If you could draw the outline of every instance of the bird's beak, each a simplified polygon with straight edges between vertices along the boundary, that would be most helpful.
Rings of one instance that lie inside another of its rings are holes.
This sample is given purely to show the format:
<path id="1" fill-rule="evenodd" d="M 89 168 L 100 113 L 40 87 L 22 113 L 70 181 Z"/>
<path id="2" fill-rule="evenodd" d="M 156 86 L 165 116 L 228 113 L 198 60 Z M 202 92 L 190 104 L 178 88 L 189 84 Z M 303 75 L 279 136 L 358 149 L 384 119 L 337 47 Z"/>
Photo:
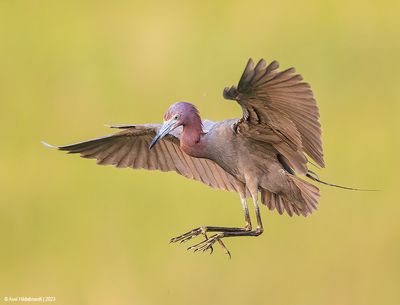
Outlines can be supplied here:
<path id="1" fill-rule="evenodd" d="M 157 134 L 153 139 L 149 146 L 149 149 L 152 149 L 156 144 L 156 143 L 169 133 L 169 132 L 175 128 L 175 126 L 176 120 L 172 119 L 171 119 L 167 121 L 162 125 Z"/>

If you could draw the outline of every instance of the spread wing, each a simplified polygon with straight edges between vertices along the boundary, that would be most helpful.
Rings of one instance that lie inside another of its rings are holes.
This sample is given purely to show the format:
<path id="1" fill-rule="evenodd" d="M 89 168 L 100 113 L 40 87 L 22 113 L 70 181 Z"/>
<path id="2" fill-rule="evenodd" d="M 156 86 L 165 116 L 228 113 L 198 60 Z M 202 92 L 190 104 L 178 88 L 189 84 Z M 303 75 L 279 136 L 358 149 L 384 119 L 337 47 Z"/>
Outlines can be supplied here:
<path id="1" fill-rule="evenodd" d="M 299 173 L 303 174 L 307 172 L 307 161 L 305 154 L 312 158 L 319 166 L 324 167 L 323 153 L 321 135 L 321 126 L 319 122 L 319 111 L 309 84 L 302 81 L 302 77 L 292 68 L 282 71 L 278 71 L 279 64 L 275 60 L 267 66 L 265 60 L 261 59 L 256 66 L 250 58 L 237 87 L 228 87 L 223 91 L 224 98 L 235 100 L 240 104 L 243 110 L 243 117 L 236 126 L 237 131 L 256 140 L 271 143 L 280 153 L 286 162 Z"/>
<path id="2" fill-rule="evenodd" d="M 206 159 L 193 158 L 182 151 L 179 145 L 179 140 L 182 130 L 182 128 L 176 130 L 162 139 L 149 151 L 149 145 L 151 141 L 156 134 L 161 125 L 157 124 L 148 124 L 144 125 L 116 125 L 111 127 L 122 129 L 123 130 L 115 134 L 75 144 L 56 147 L 60 150 L 67 151 L 70 153 L 79 153 L 81 157 L 97 159 L 97 164 L 104 165 L 113 165 L 119 168 L 124 168 L 129 167 L 137 169 L 141 168 L 151 170 L 174 171 L 188 178 L 200 181 L 212 187 L 232 191 L 237 191 L 237 181 L 234 177 L 227 173 L 213 161 Z M 206 129 L 213 123 L 205 120 L 204 124 Z"/>

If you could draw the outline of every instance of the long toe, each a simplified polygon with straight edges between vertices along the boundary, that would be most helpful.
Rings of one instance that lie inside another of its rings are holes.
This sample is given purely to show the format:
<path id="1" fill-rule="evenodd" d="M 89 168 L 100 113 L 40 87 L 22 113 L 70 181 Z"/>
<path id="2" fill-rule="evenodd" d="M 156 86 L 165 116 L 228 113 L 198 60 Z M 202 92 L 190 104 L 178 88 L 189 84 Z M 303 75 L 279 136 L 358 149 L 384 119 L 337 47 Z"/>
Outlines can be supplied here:
<path id="1" fill-rule="evenodd" d="M 227 254 L 231 260 L 231 254 L 229 250 L 227 248 L 223 242 L 221 238 L 220 239 L 219 237 L 218 242 L 221 246 L 223 249 L 226 255 Z"/>
<path id="2" fill-rule="evenodd" d="M 219 234 L 216 234 L 205 240 L 188 248 L 187 250 L 195 252 L 200 251 L 204 252 L 210 249 L 211 253 L 213 250 L 213 245 L 218 239 L 219 241 Z"/>
<path id="3" fill-rule="evenodd" d="M 201 234 L 205 234 L 204 233 L 202 228 L 196 228 L 177 237 L 172 238 L 170 241 L 170 243 L 174 243 L 178 242 L 182 243 L 187 241 Z"/>

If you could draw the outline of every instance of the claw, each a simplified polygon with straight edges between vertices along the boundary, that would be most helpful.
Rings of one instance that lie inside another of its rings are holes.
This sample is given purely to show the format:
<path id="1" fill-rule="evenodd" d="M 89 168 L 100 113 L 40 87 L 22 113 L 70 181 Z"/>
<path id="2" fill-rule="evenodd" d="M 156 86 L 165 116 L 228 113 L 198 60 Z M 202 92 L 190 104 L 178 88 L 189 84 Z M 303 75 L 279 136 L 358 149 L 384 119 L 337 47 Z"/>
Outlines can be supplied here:
<path id="1" fill-rule="evenodd" d="M 213 247 L 211 245 L 210 247 L 210 253 L 211 255 L 214 251 Z M 208 237 L 206 232 L 203 233 L 205 239 L 208 240 Z M 204 252 L 207 250 L 205 249 L 202 251 Z"/>
<path id="2" fill-rule="evenodd" d="M 213 248 L 214 247 L 210 246 L 210 256 L 213 252 Z M 203 233 L 204 236 L 207 241 L 208 239 L 208 237 L 206 233 Z M 205 252 L 205 250 L 202 251 Z"/>

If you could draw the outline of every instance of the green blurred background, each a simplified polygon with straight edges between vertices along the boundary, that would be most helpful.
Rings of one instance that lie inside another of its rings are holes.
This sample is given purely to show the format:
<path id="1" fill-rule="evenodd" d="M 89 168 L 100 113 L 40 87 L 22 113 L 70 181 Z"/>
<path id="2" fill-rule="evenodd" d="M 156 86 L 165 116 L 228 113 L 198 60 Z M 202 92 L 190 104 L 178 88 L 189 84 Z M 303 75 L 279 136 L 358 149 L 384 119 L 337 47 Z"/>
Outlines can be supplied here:
<path id="1" fill-rule="evenodd" d="M 399 1 L 200 1 L 195 2 L 109 1 L 10 1 L 0 2 L 0 123 L 3 131 L 0 154 L 0 296 L 55 296 L 58 304 L 231 304 L 333 304 L 400 304 L 400 220 L 398 163 L 400 120 L 400 36 Z M 171 173 L 125 170 L 96 166 L 94 162 L 47 149 L 40 145 L 40 139 L 55 144 L 66 144 L 111 133 L 103 124 L 161 122 L 163 113 L 171 103 L 181 100 L 195 102 L 204 118 L 215 120 L 241 116 L 240 109 L 235 103 L 223 100 L 221 94 L 223 87 L 237 82 L 249 56 L 255 58 L 278 59 L 283 69 L 293 65 L 311 83 L 320 107 L 327 168 L 318 172 L 324 180 L 350 186 L 382 189 L 378 192 L 353 192 L 321 186 L 322 194 L 318 212 L 307 218 L 291 218 L 262 210 L 266 231 L 261 237 L 231 239 L 226 242 L 233 255 L 230 261 L 217 246 L 213 255 L 187 253 L 185 245 L 168 245 L 169 238 L 201 225 L 238 226 L 244 222 L 237 194 L 213 190 L 202 184 Z"/>

